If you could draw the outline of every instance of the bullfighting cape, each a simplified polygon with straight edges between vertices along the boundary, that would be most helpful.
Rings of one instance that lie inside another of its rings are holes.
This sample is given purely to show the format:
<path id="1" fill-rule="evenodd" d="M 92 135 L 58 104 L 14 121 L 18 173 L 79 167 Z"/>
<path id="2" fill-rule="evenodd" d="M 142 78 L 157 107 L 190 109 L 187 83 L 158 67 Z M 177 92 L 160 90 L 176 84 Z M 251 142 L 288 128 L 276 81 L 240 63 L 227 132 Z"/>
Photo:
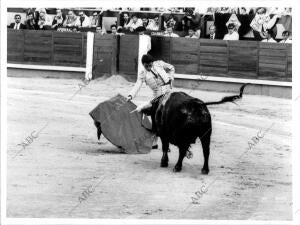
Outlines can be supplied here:
<path id="1" fill-rule="evenodd" d="M 125 152 L 130 154 L 145 153 L 149 153 L 152 147 L 153 138 L 153 134 L 147 129 L 151 129 L 151 123 L 146 116 L 142 117 L 142 114 L 138 112 L 131 112 L 136 109 L 136 105 L 131 102 L 127 102 L 125 97 L 119 94 L 106 101 L 102 102 L 95 108 L 90 112 L 90 115 L 93 119 L 101 124 L 102 133 L 110 142 L 116 146 L 121 147 Z"/>

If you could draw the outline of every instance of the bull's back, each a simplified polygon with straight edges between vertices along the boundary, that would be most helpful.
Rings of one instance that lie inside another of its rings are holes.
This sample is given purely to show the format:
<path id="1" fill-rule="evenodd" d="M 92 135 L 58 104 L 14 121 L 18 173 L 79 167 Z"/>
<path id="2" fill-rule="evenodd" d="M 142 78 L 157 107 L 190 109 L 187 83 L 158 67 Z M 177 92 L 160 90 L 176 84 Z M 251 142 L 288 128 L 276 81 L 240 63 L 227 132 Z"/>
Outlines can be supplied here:
<path id="1" fill-rule="evenodd" d="M 162 127 L 165 132 L 169 137 L 170 142 L 177 145 L 178 143 L 183 141 L 192 143 L 197 138 L 202 127 L 206 129 L 211 125 L 211 121 L 210 114 L 207 108 L 203 102 L 199 99 L 190 96 L 183 92 L 174 92 L 170 94 L 170 95 L 165 104 L 162 108 L 161 119 L 160 119 Z"/>

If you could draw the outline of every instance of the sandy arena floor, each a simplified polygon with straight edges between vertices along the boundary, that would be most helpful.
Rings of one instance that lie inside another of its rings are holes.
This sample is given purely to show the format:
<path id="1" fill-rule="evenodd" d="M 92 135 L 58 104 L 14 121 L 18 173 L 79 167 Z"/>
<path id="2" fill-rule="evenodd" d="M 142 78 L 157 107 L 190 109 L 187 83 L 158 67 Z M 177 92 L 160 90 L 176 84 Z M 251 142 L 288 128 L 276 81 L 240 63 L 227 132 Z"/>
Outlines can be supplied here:
<path id="1" fill-rule="evenodd" d="M 261 96 L 247 95 L 236 105 L 230 103 L 208 107 L 214 117 L 210 161 L 210 175 L 202 175 L 201 170 L 203 163 L 202 149 L 199 140 L 191 149 L 194 155 L 193 159 L 185 159 L 182 172 L 176 174 L 172 170 L 178 158 L 178 149 L 171 145 L 169 168 L 160 168 L 161 150 L 154 150 L 148 155 L 124 155 L 104 138 L 98 144 L 94 123 L 88 114 L 98 103 L 120 93 L 126 96 L 133 85 L 120 76 L 113 76 L 107 79 L 101 78 L 93 81 L 70 100 L 71 96 L 78 90 L 78 85 L 81 81 L 74 79 L 8 78 L 8 183 L 7 216 L 11 217 L 64 218 L 68 217 L 95 218 L 191 219 L 292 220 L 291 125 L 291 100 Z M 218 100 L 229 93 L 206 92 L 186 89 L 184 91 L 205 101 Z M 248 141 L 260 131 L 265 131 L 270 127 L 270 131 L 248 152 Z M 20 145 L 32 132 L 41 130 L 39 136 L 22 151 L 16 154 L 20 149 Z M 145 86 L 133 102 L 138 103 L 147 100 L 151 91 Z M 192 204 L 192 197 L 197 198 L 194 192 L 201 191 L 201 187 L 205 187 L 205 193 L 199 197 L 196 204 Z M 90 191 L 88 195 L 82 196 L 85 189 Z"/>

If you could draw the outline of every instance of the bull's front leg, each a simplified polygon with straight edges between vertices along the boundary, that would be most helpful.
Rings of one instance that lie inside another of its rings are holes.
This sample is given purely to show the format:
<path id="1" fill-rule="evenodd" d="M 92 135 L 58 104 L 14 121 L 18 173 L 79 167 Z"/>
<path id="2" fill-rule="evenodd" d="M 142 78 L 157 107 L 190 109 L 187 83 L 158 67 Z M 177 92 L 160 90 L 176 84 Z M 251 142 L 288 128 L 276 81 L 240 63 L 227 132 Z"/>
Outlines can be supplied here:
<path id="1" fill-rule="evenodd" d="M 180 172 L 182 169 L 182 162 L 185 156 L 186 156 L 186 151 L 187 153 L 188 147 L 186 146 L 179 146 L 179 157 L 177 162 L 173 170 L 175 172 Z"/>
<path id="2" fill-rule="evenodd" d="M 168 158 L 169 142 L 166 138 L 161 137 L 162 144 L 162 148 L 163 154 L 161 160 L 161 167 L 168 167 L 168 163 L 169 159 Z"/>

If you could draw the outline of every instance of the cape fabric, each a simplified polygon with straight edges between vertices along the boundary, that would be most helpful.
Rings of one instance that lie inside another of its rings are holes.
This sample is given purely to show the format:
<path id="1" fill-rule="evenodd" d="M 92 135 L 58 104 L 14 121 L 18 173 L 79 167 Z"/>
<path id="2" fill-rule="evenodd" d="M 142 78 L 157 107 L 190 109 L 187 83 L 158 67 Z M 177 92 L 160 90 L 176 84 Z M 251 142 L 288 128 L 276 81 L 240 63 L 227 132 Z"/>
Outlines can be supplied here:
<path id="1" fill-rule="evenodd" d="M 138 112 L 131 112 L 136 109 L 136 105 L 131 102 L 127 102 L 125 97 L 119 94 L 106 101 L 102 102 L 89 113 L 93 119 L 101 124 L 102 134 L 113 144 L 123 149 L 127 154 L 149 153 L 152 147 L 153 138 L 153 134 L 148 130 L 151 129 L 151 123 L 147 117 Z"/>

